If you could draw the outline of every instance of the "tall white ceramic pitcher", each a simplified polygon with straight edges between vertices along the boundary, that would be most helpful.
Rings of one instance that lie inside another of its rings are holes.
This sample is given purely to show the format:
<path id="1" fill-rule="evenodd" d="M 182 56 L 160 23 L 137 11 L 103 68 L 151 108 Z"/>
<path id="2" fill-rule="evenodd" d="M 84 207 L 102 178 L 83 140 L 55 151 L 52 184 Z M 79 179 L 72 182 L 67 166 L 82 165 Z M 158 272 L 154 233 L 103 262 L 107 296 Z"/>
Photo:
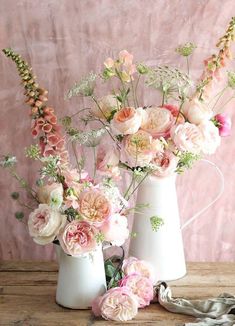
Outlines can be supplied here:
<path id="1" fill-rule="evenodd" d="M 150 206 L 142 210 L 141 213 L 135 213 L 132 232 L 136 233 L 136 237 L 131 239 L 129 250 L 129 255 L 150 262 L 154 269 L 154 281 L 164 281 L 175 280 L 182 277 L 186 274 L 186 268 L 181 230 L 195 219 L 220 197 L 223 191 L 223 175 L 214 163 L 208 162 L 216 168 L 221 178 L 222 184 L 221 191 L 212 202 L 190 219 L 181 227 L 180 222 L 175 182 L 176 176 L 160 178 L 153 176 L 148 176 L 141 184 L 138 189 L 136 204 L 148 203 Z M 151 226 L 150 217 L 156 215 L 162 218 L 165 223 L 160 227 L 158 231 L 153 231 Z"/>
<path id="2" fill-rule="evenodd" d="M 56 301 L 58 304 L 71 309 L 87 309 L 91 307 L 91 303 L 96 297 L 105 293 L 106 289 L 106 282 L 105 275 L 103 254 L 101 246 L 90 254 L 82 257 L 73 257 L 64 253 L 60 246 L 56 245 L 56 248 L 59 265 L 59 270 L 56 294 Z"/>

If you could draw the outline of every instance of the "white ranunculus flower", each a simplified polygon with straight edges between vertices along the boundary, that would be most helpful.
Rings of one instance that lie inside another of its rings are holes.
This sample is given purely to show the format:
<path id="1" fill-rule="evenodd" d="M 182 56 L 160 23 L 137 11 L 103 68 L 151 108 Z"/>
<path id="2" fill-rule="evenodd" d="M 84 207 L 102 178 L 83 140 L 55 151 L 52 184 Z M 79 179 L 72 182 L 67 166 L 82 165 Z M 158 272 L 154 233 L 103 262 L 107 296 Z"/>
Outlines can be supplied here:
<path id="1" fill-rule="evenodd" d="M 183 106 L 183 112 L 190 122 L 197 125 L 203 122 L 204 121 L 208 121 L 213 116 L 213 112 L 206 103 L 205 103 L 201 101 L 197 98 L 195 98 L 190 101 L 187 101 Z"/>
<path id="2" fill-rule="evenodd" d="M 53 184 L 48 184 L 44 186 L 39 187 L 38 191 L 37 192 L 37 196 L 40 203 L 47 204 L 51 206 L 53 208 L 60 208 L 63 202 L 63 187 L 61 183 L 51 183 Z"/>
<path id="3" fill-rule="evenodd" d="M 66 223 L 66 216 L 61 214 L 58 210 L 53 209 L 46 204 L 40 204 L 38 208 L 33 211 L 29 216 L 28 225 L 30 235 L 36 243 L 43 245 L 51 243 L 64 227 Z"/>
<path id="4" fill-rule="evenodd" d="M 199 129 L 201 130 L 203 137 L 202 152 L 205 154 L 213 154 L 219 146 L 221 142 L 221 138 L 219 134 L 219 129 L 215 126 L 213 122 L 209 121 L 205 121 L 199 125 Z"/>

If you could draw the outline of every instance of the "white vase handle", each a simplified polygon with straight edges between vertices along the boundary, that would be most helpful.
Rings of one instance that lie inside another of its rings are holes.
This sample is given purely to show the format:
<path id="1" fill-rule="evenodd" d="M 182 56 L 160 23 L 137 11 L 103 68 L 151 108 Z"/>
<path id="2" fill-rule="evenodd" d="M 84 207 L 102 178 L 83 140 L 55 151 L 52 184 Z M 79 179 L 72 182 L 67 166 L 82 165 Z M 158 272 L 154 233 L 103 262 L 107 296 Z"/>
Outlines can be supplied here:
<path id="1" fill-rule="evenodd" d="M 210 161 L 205 159 L 201 159 L 201 161 L 202 161 L 209 164 L 216 169 L 217 173 L 220 178 L 221 186 L 220 184 L 220 189 L 218 193 L 212 201 L 198 212 L 196 213 L 188 220 L 181 226 L 181 230 L 185 229 L 186 227 L 194 221 L 203 213 L 210 207 L 220 198 L 224 191 L 224 177 L 222 172 L 216 164 Z"/>

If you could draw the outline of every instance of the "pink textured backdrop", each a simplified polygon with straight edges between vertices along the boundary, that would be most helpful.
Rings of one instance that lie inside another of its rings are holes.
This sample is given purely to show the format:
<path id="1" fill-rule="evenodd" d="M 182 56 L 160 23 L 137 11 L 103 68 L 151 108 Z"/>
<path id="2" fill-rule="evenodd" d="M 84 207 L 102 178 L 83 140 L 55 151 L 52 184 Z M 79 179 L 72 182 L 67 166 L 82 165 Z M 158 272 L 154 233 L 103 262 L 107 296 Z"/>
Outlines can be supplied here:
<path id="1" fill-rule="evenodd" d="M 78 101 L 65 102 L 63 99 L 65 91 L 77 80 L 91 69 L 96 70 L 100 68 L 104 58 L 117 54 L 119 50 L 126 49 L 135 54 L 137 60 L 157 64 L 165 63 L 183 66 L 184 62 L 174 52 L 174 48 L 181 43 L 192 41 L 197 44 L 198 48 L 192 58 L 193 76 L 199 76 L 203 58 L 208 56 L 214 48 L 215 42 L 222 34 L 231 16 L 235 14 L 235 5 L 234 0 L 167 0 L 59 0 L 0 0 L 0 44 L 1 48 L 10 46 L 27 58 L 32 65 L 42 85 L 50 90 L 50 102 L 57 110 L 59 116 L 73 112 L 79 107 Z M 188 260 L 235 260 L 235 238 L 234 221 L 235 215 L 234 184 L 235 168 L 234 163 L 235 143 L 233 130 L 232 137 L 223 140 L 223 144 L 212 159 L 221 169 L 225 177 L 225 192 L 219 201 L 184 231 L 184 237 L 186 256 Z M 0 87 L 0 143 L 1 155 L 10 152 L 17 156 L 19 161 L 19 172 L 33 182 L 37 169 L 23 156 L 23 148 L 29 145 L 31 141 L 29 129 L 30 123 L 21 88 L 14 65 L 2 55 L 0 55 L 0 68 L 1 72 Z M 53 259 L 52 246 L 42 247 L 34 244 L 28 235 L 25 225 L 14 220 L 15 205 L 9 197 L 10 193 L 17 189 L 17 184 L 1 169 L 0 174 L 0 259 Z M 192 171 L 188 172 L 178 180 L 178 186 L 182 219 L 185 220 L 213 198 L 220 184 L 215 172 L 202 163 L 198 163 Z M 143 92 L 143 103 L 153 103 L 155 94 Z M 234 119 L 234 102 L 227 109 Z"/>

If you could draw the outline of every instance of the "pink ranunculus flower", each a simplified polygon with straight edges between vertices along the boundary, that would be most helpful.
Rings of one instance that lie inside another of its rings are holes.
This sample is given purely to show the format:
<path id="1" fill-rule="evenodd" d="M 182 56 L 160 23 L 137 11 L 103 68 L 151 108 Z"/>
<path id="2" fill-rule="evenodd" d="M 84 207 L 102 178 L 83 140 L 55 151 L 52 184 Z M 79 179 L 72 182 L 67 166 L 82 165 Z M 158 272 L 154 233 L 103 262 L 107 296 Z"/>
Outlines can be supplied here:
<path id="1" fill-rule="evenodd" d="M 113 113 L 113 111 L 115 111 L 119 110 L 120 106 L 120 103 L 115 96 L 110 94 L 98 99 L 98 103 L 99 107 L 97 105 L 92 107 L 91 111 L 94 116 L 99 118 L 102 119 L 110 119 L 110 118 Z"/>
<path id="2" fill-rule="evenodd" d="M 66 216 L 61 214 L 58 210 L 53 209 L 46 204 L 40 204 L 38 208 L 33 211 L 29 216 L 28 222 L 29 234 L 37 244 L 45 245 L 52 242 L 64 227 L 66 222 Z"/>
<path id="3" fill-rule="evenodd" d="M 118 178 L 120 174 L 119 168 L 118 167 L 120 155 L 119 151 L 113 146 L 108 146 L 104 144 L 102 144 L 98 147 L 97 158 L 96 167 L 99 173 L 106 176 L 111 177 Z"/>
<path id="4" fill-rule="evenodd" d="M 113 59 L 109 57 L 110 58 L 107 58 L 104 62 L 105 67 L 110 69 L 111 68 L 114 66 L 114 60 Z"/>
<path id="5" fill-rule="evenodd" d="M 154 278 L 154 271 L 152 266 L 148 262 L 141 260 L 138 259 L 134 257 L 129 257 L 123 261 L 122 269 L 125 275 L 127 276 L 133 274 L 138 274 L 145 277 L 150 279 L 151 280 L 155 279 Z"/>
<path id="6" fill-rule="evenodd" d="M 59 239 L 61 247 L 63 248 L 64 252 L 72 256 L 76 257 L 84 254 L 89 253 L 97 249 L 97 243 L 95 237 L 98 232 L 96 228 L 86 221 L 74 220 L 68 224 L 67 224 L 62 234 L 59 235 Z"/>
<path id="7" fill-rule="evenodd" d="M 179 107 L 176 106 L 171 104 L 164 104 L 163 107 L 164 108 L 170 111 L 171 113 L 174 117 L 177 117 L 179 113 Z"/>
<path id="8" fill-rule="evenodd" d="M 62 174 L 64 178 L 64 181 L 67 187 L 73 187 L 74 183 L 76 183 L 80 181 L 80 176 L 81 178 L 79 171 L 75 169 L 70 169 L 72 170 L 67 169 L 65 170 L 64 171 L 63 169 Z"/>
<path id="9" fill-rule="evenodd" d="M 198 126 L 201 131 L 203 136 L 203 140 L 202 149 L 201 149 L 204 154 L 213 154 L 219 146 L 221 142 L 221 138 L 219 134 L 219 129 L 215 126 L 213 122 L 209 121 L 205 121 Z"/>
<path id="10" fill-rule="evenodd" d="M 72 207 L 72 208 L 76 209 L 75 210 L 79 208 L 78 199 L 75 195 L 71 194 L 68 196 L 66 196 L 65 201 L 65 206 L 68 208 Z"/>
<path id="11" fill-rule="evenodd" d="M 200 128 L 197 126 L 188 122 L 183 123 L 185 124 L 180 124 L 176 126 L 174 126 L 171 130 L 171 136 L 177 148 L 181 151 L 186 151 L 197 154 L 201 152 L 203 141 L 203 136 Z"/>
<path id="12" fill-rule="evenodd" d="M 219 130 L 219 133 L 221 137 L 229 136 L 231 133 L 231 129 L 232 125 L 231 118 L 225 113 L 218 113 L 214 118 L 214 119 Z"/>
<path id="13" fill-rule="evenodd" d="M 37 197 L 39 202 L 42 203 L 47 204 L 53 207 L 59 208 L 62 204 L 63 200 L 63 187 L 61 183 L 52 183 L 42 186 L 40 186 L 37 191 Z"/>
<path id="14" fill-rule="evenodd" d="M 125 107 L 123 108 L 117 112 L 115 114 L 110 124 L 112 132 L 116 135 L 125 135 L 132 134 L 136 133 L 139 129 L 141 125 L 143 117 L 144 111 L 141 107 L 136 109 L 132 107 Z"/>
<path id="15" fill-rule="evenodd" d="M 131 54 L 126 50 L 122 50 L 121 52 L 120 50 L 119 57 L 120 62 L 127 66 L 128 66 L 132 65 L 133 61 L 133 55 Z"/>
<path id="16" fill-rule="evenodd" d="M 146 116 L 144 118 L 142 122 L 141 129 L 149 133 L 155 138 L 156 138 L 165 137 L 163 138 L 169 137 L 171 128 L 175 122 L 175 118 L 170 110 L 166 108 L 162 107 L 149 107 L 144 111 L 146 112 Z"/>
<path id="17" fill-rule="evenodd" d="M 154 294 L 152 281 L 150 279 L 139 274 L 131 274 L 126 276 L 121 280 L 119 285 L 128 287 L 137 298 L 139 307 L 142 308 L 150 304 L 150 302 L 153 298 Z"/>
<path id="18" fill-rule="evenodd" d="M 191 100 L 186 102 L 185 102 L 182 108 L 182 110 L 184 114 L 190 122 L 197 125 L 204 121 L 208 121 L 212 117 L 213 113 L 212 109 L 205 103 L 201 101 L 197 98 L 196 97 Z"/>
<path id="19" fill-rule="evenodd" d="M 92 310 L 95 316 L 102 316 L 104 319 L 109 320 L 127 322 L 125 321 L 131 320 L 137 315 L 138 309 L 138 302 L 136 298 L 132 293 L 129 288 L 122 286 L 124 287 L 119 287 L 113 288 L 109 290 L 102 296 L 98 297 L 93 301 L 92 306 Z"/>
<path id="20" fill-rule="evenodd" d="M 101 226 L 101 232 L 103 233 L 105 240 L 112 243 L 112 245 L 118 246 L 122 246 L 129 236 L 128 223 L 127 218 L 119 213 L 114 213 L 116 214 L 111 215 L 107 221 Z"/>
<path id="21" fill-rule="evenodd" d="M 105 195 L 100 191 L 97 189 L 91 189 L 86 191 L 85 191 L 80 195 L 79 202 L 79 211 L 85 220 L 92 224 L 97 225 L 95 226 L 100 226 L 107 220 L 111 213 L 111 205 L 109 201 Z"/>
<path id="22" fill-rule="evenodd" d="M 152 163 L 155 167 L 157 169 L 153 171 L 153 174 L 158 177 L 166 177 L 170 176 L 174 174 L 177 167 L 178 162 L 178 158 L 172 152 L 168 150 L 163 151 L 165 152 L 157 152 L 152 161 Z"/>
<path id="23" fill-rule="evenodd" d="M 150 163 L 156 153 L 163 150 L 162 142 L 158 139 L 154 139 L 150 134 L 140 129 L 139 131 L 132 135 L 126 136 L 123 141 L 122 161 L 128 160 L 129 165 L 134 166 L 144 166 Z"/>

